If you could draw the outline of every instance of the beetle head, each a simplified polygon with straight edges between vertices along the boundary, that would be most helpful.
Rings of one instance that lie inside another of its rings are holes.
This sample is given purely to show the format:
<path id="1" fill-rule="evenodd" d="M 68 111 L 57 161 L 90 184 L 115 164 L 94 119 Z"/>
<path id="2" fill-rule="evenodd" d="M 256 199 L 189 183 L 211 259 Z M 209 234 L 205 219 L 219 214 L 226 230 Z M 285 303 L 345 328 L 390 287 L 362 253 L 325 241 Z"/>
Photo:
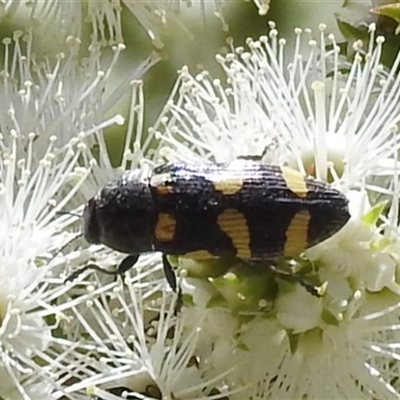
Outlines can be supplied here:
<path id="1" fill-rule="evenodd" d="M 148 177 L 139 170 L 132 170 L 124 173 L 119 177 L 108 183 L 99 193 L 87 203 L 83 216 L 84 226 L 83 230 L 85 239 L 90 243 L 101 243 L 115 250 L 126 253 L 137 254 L 152 250 L 153 244 L 153 235 L 155 220 L 157 216 L 153 199 L 150 191 Z"/>
<path id="2" fill-rule="evenodd" d="M 99 234 L 99 230 L 97 218 L 96 213 L 96 202 L 95 198 L 90 199 L 85 208 L 83 214 L 83 234 L 87 242 L 94 244 L 100 243 Z"/>

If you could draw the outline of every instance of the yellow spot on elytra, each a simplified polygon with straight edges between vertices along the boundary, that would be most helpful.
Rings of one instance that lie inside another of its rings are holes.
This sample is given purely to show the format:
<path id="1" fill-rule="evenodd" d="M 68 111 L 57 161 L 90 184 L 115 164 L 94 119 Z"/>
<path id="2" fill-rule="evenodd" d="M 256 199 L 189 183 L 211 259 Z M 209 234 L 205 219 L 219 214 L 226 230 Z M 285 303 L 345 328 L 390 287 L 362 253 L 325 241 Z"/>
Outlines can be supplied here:
<path id="1" fill-rule="evenodd" d="M 190 252 L 184 254 L 183 257 L 188 258 L 200 260 L 205 259 L 213 258 L 216 257 L 209 252 L 210 251 L 204 250 L 198 250 Z"/>
<path id="2" fill-rule="evenodd" d="M 174 187 L 172 183 L 168 181 L 172 177 L 168 174 L 161 174 L 157 175 L 154 175 L 150 180 L 150 186 L 154 188 L 156 190 L 157 194 L 164 195 L 173 192 Z"/>
<path id="3" fill-rule="evenodd" d="M 214 181 L 213 184 L 215 189 L 221 192 L 225 195 L 232 195 L 238 192 L 243 186 L 243 180 L 239 179 L 224 179 L 220 181 Z"/>
<path id="4" fill-rule="evenodd" d="M 305 177 L 300 172 L 287 167 L 281 167 L 282 176 L 288 188 L 295 194 L 300 197 L 306 197 L 308 192 Z"/>
<path id="5" fill-rule="evenodd" d="M 155 236 L 157 240 L 162 242 L 166 241 L 170 241 L 174 239 L 176 227 L 176 222 L 175 218 L 171 215 L 166 213 L 160 213 L 158 217 L 157 223 L 155 227 Z"/>
<path id="6" fill-rule="evenodd" d="M 155 189 L 157 193 L 157 194 L 161 195 L 165 195 L 173 192 L 173 188 L 172 186 L 162 185 L 158 185 L 160 186 L 156 186 Z"/>
<path id="7" fill-rule="evenodd" d="M 285 256 L 291 256 L 296 255 L 300 253 L 308 247 L 308 230 L 310 219 L 310 215 L 308 210 L 302 210 L 295 214 L 286 231 L 286 240 L 283 252 Z"/>
<path id="8" fill-rule="evenodd" d="M 246 259 L 251 258 L 250 241 L 249 231 L 246 219 L 242 213 L 235 209 L 227 209 L 219 215 L 217 221 L 219 228 L 224 232 L 230 237 L 235 248 L 238 256 L 240 258 Z"/>

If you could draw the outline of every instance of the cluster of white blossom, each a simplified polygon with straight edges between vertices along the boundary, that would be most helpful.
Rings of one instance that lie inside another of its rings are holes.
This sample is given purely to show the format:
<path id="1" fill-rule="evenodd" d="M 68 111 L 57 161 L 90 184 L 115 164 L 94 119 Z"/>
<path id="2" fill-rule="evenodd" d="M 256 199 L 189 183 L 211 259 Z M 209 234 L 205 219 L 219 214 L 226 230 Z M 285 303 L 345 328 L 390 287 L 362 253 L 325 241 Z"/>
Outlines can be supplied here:
<path id="1" fill-rule="evenodd" d="M 172 95 L 155 124 L 143 138 L 143 97 L 141 83 L 133 80 L 130 117 L 121 169 L 166 160 L 193 163 L 227 162 L 244 155 L 263 155 L 264 162 L 289 165 L 331 183 L 349 198 L 351 221 L 337 234 L 292 260 L 280 262 L 279 267 L 293 269 L 306 280 L 320 286 L 321 297 L 313 296 L 300 284 L 278 279 L 268 268 L 255 272 L 244 262 L 215 260 L 201 262 L 175 257 L 170 260 L 176 266 L 183 304 L 164 279 L 160 254 L 144 254 L 122 280 L 88 271 L 71 283 L 63 282 L 70 272 L 90 262 L 105 268 L 115 268 L 123 256 L 100 245 L 89 245 L 79 238 L 81 206 L 115 171 L 111 166 L 103 136 L 103 129 L 123 122 L 122 116 L 104 117 L 113 101 L 106 97 L 106 84 L 124 46 L 116 46 L 108 66 L 103 69 L 95 46 L 85 63 L 78 62 L 79 40 L 68 38 L 69 54 L 60 54 L 56 60 L 37 61 L 30 49 L 31 36 L 16 33 L 13 39 L 3 41 L 5 55 L 0 88 L 4 106 L 0 111 L 0 396 L 3 400 L 32 399 L 86 399 L 117 400 L 123 398 L 148 399 L 224 399 L 317 398 L 397 399 L 400 395 L 398 375 L 400 332 L 400 243 L 398 221 L 398 151 L 397 126 L 400 121 L 400 78 L 397 74 L 400 53 L 389 72 L 381 66 L 382 37 L 375 38 L 375 26 L 371 24 L 369 43 L 354 43 L 353 63 L 343 61 L 334 37 L 321 25 L 318 40 L 313 39 L 310 31 L 297 30 L 293 53 L 288 59 L 285 44 L 272 23 L 268 35 L 217 58 L 226 75 L 226 82 L 212 79 L 206 71 L 194 77 L 183 67 Z M 304 39 L 308 44 L 308 54 L 299 52 Z"/>
<path id="2" fill-rule="evenodd" d="M 85 29 L 84 22 L 89 26 L 93 42 L 103 45 L 120 43 L 124 42 L 121 11 L 125 9 L 136 19 L 152 41 L 155 47 L 162 49 L 166 26 L 171 25 L 180 26 L 187 31 L 187 25 L 178 14 L 185 10 L 189 13 L 193 13 L 204 19 L 212 17 L 220 19 L 226 30 L 226 23 L 224 19 L 224 8 L 230 6 L 229 1 L 222 1 L 218 0 L 208 1 L 203 0 L 195 1 L 180 0 L 170 1 L 162 0 L 153 2 L 132 0 L 90 0 L 84 1 L 44 0 L 3 0 L 0 10 L 0 18 L 16 14 L 22 19 L 27 19 L 42 24 L 45 32 L 50 30 L 57 38 L 64 38 L 70 35 L 80 37 Z M 253 0 L 254 4 L 257 8 L 260 15 L 268 14 L 270 0 Z"/>

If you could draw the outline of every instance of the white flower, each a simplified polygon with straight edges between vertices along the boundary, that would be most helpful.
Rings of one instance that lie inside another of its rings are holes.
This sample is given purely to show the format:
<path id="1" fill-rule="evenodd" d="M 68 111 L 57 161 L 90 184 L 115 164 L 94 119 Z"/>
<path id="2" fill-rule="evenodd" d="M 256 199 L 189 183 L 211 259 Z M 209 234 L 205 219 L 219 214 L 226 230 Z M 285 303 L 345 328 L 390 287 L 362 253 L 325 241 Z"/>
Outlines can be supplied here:
<path id="1" fill-rule="evenodd" d="M 300 29 L 295 30 L 297 37 L 293 59 L 285 60 L 285 39 L 279 39 L 275 29 L 258 41 L 248 40 L 249 52 L 240 46 L 224 57 L 216 56 L 227 76 L 227 88 L 218 80 L 211 79 L 206 71 L 193 78 L 185 67 L 182 71 L 177 85 L 156 130 L 159 136 L 175 153 L 166 156 L 183 161 L 205 159 L 220 161 L 229 161 L 239 156 L 261 155 L 266 148 L 266 159 L 273 163 L 287 163 L 326 179 L 329 172 L 342 178 L 347 188 L 362 184 L 365 176 L 393 174 L 393 157 L 399 145 L 395 135 L 399 118 L 400 79 L 395 73 L 400 57 L 399 55 L 391 72 L 386 73 L 379 62 L 383 38 L 374 38 L 375 27 L 371 25 L 371 39 L 364 52 L 363 47 L 359 42 L 355 46 L 356 54 L 346 76 L 341 73 L 339 49 L 332 35 L 328 35 L 328 42 L 333 45 L 333 51 L 325 52 L 325 27 L 321 25 L 321 48 L 314 39 L 309 39 L 309 31 L 303 36 Z M 309 54 L 305 58 L 299 51 L 305 35 L 309 45 Z"/>
<path id="2" fill-rule="evenodd" d="M 107 74 L 88 72 L 86 76 L 96 76 L 90 84 L 68 85 L 62 72 L 43 76 L 31 77 L 22 91 L 10 90 L 11 82 L 4 86 L 10 110 L 4 124 L 0 115 L 2 157 L 0 162 L 2 229 L 0 297 L 0 355 L 5 362 L 0 378 L 7 385 L 0 396 L 10 400 L 30 395 L 45 398 L 96 396 L 108 400 L 130 395 L 149 399 L 348 398 L 399 398 L 400 390 L 398 381 L 400 328 L 398 318 L 400 306 L 399 287 L 400 244 L 397 223 L 397 154 L 399 147 L 394 135 L 399 114 L 398 76 L 379 67 L 381 39 L 374 45 L 374 26 L 366 53 L 357 44 L 355 59 L 347 74 L 341 75 L 338 48 L 325 52 L 322 26 L 320 50 L 310 38 L 310 54 L 304 61 L 297 49 L 292 61 L 286 62 L 274 26 L 269 37 L 249 42 L 249 53 L 240 48 L 224 58 L 218 57 L 228 77 L 225 85 L 204 73 L 194 79 L 185 69 L 161 117 L 147 139 L 142 141 L 142 109 L 140 84 L 134 84 L 127 142 L 122 167 L 158 162 L 162 158 L 192 162 L 230 161 L 241 155 L 261 154 L 268 147 L 263 161 L 291 165 L 330 181 L 350 198 L 351 221 L 336 235 L 291 260 L 275 260 L 274 264 L 256 267 L 240 259 L 197 262 L 176 258 L 183 303 L 182 309 L 163 276 L 159 253 L 144 255 L 122 280 L 87 271 L 72 284 L 64 285 L 65 272 L 91 262 L 105 268 L 116 265 L 122 258 L 103 246 L 70 245 L 63 256 L 56 251 L 73 236 L 74 216 L 57 214 L 64 208 L 80 205 L 112 172 L 100 130 L 121 118 L 102 121 L 101 87 Z M 95 141 L 100 144 L 99 161 L 94 162 L 88 145 Z M 149 149 L 154 133 L 162 140 L 152 155 Z M 378 197 L 383 194 L 391 202 L 388 215 Z M 35 113 L 23 113 L 24 109 L 40 104 Z M 60 124 L 65 136 L 54 138 Z M 302 35 L 296 30 L 298 50 Z M 62 123 L 66 112 L 69 118 L 69 125 Z M 57 108 L 68 97 L 67 107 Z M 46 95 L 40 95 L 43 81 Z M 143 152 L 148 153 L 148 159 L 141 160 Z M 62 92 L 68 87 L 71 98 Z M 28 71 L 21 63 L 18 71 Z M 128 148 L 133 138 L 133 152 Z"/>
<path id="3" fill-rule="evenodd" d="M 92 256 L 89 251 L 74 251 L 77 246 L 72 246 L 65 258 L 60 253 L 61 248 L 77 235 L 73 226 L 77 219 L 74 215 L 61 215 L 62 211 L 74 208 L 94 192 L 93 187 L 106 178 L 100 174 L 111 176 L 112 172 L 103 143 L 100 139 L 101 156 L 98 162 L 94 161 L 89 147 L 103 128 L 123 121 L 118 115 L 105 120 L 103 114 L 107 111 L 103 94 L 106 81 L 122 48 L 115 48 L 115 57 L 104 71 L 99 70 L 98 54 L 92 53 L 85 67 L 80 66 L 76 59 L 77 43 L 71 39 L 71 53 L 40 64 L 30 51 L 31 36 L 22 37 L 17 33 L 12 40 L 4 40 L 4 66 L 1 72 L 0 90 L 3 102 L 0 114 L 0 369 L 0 398 L 5 399 L 58 399 L 71 392 L 71 381 L 82 375 L 78 370 L 88 368 L 88 359 L 75 351 L 75 344 L 60 335 L 59 321 L 66 318 L 65 311 L 72 306 L 60 301 L 70 290 L 60 277 L 68 267 L 78 267 Z M 22 43 L 28 43 L 27 50 L 23 49 Z M 91 179 L 87 178 L 90 172 L 94 172 Z"/>
<path id="4" fill-rule="evenodd" d="M 275 268 L 296 270 L 306 282 L 319 285 L 320 299 L 306 292 L 310 286 L 300 287 L 301 278 L 292 278 L 297 284 L 276 278 L 268 271 L 255 271 L 245 262 L 223 269 L 220 276 L 211 272 L 213 263 L 179 261 L 187 308 L 181 312 L 195 315 L 212 313 L 215 307 L 230 317 L 226 327 L 207 328 L 208 318 L 204 320 L 203 332 L 211 332 L 198 338 L 196 355 L 205 362 L 203 375 L 227 373 L 223 380 L 215 382 L 215 389 L 231 391 L 229 398 L 398 398 L 400 389 L 396 379 L 400 330 L 397 322 L 400 303 L 398 205 L 398 159 L 399 143 L 396 134 L 400 118 L 400 76 L 396 73 L 400 59 L 400 52 L 391 70 L 387 72 L 380 63 L 383 37 L 374 38 L 375 26 L 370 25 L 370 42 L 354 44 L 355 55 L 351 65 L 343 59 L 332 35 L 325 35 L 325 27 L 321 25 L 320 44 L 298 30 L 293 59 L 285 60 L 285 44 L 273 25 L 269 36 L 247 41 L 248 51 L 240 47 L 224 57 L 217 57 L 226 74 L 226 82 L 212 79 L 206 71 L 193 78 L 184 67 L 171 97 L 153 130 L 161 141 L 154 158 L 192 163 L 229 162 L 243 155 L 263 155 L 264 162 L 289 165 L 331 182 L 349 197 L 351 220 L 340 232 L 291 261 L 276 261 Z M 309 44 L 309 52 L 305 57 L 299 50 L 305 37 Z M 378 203 L 382 195 L 389 200 L 390 212 L 386 213 L 384 203 Z M 194 330 L 196 320 L 185 319 L 190 328 Z M 325 51 L 326 37 L 333 46 L 331 51 Z"/>
<path id="5" fill-rule="evenodd" d="M 85 387 L 92 393 L 107 399 L 114 399 L 110 394 L 121 388 L 130 395 L 169 398 L 181 397 L 200 398 L 206 387 L 213 386 L 214 380 L 209 377 L 209 382 L 203 377 L 195 359 L 197 342 L 197 338 L 201 331 L 203 317 L 199 314 L 196 321 L 191 321 L 197 326 L 189 330 L 185 329 L 184 316 L 175 317 L 177 296 L 167 289 L 166 281 L 160 270 L 160 257 L 157 253 L 141 257 L 135 267 L 135 271 L 122 282 L 114 282 L 96 287 L 88 287 L 88 291 L 77 299 L 70 299 L 73 322 L 64 328 L 70 331 L 70 341 L 82 342 L 80 346 L 81 352 L 90 352 L 91 357 L 102 360 L 103 366 L 93 377 L 76 384 L 76 387 Z M 81 341 L 83 333 L 85 340 Z"/>
<path id="6" fill-rule="evenodd" d="M 95 0 L 66 2 L 62 0 L 43 1 L 39 0 L 32 0 L 28 5 L 18 0 L 8 0 L 2 10 L 4 14 L 17 14 L 22 19 L 30 18 L 40 22 L 44 33 L 52 32 L 53 36 L 57 38 L 62 42 L 70 35 L 81 38 L 86 28 L 81 23 L 89 21 L 91 29 L 91 38 L 94 44 L 104 45 L 122 43 L 124 34 L 121 23 L 122 19 L 122 12 L 129 12 L 134 17 L 133 21 L 138 22 L 146 31 L 154 46 L 161 49 L 164 45 L 163 41 L 167 24 L 176 25 L 187 32 L 191 28 L 185 19 L 190 18 L 182 18 L 182 12 L 191 7 L 190 14 L 195 13 L 203 18 L 212 18 L 218 16 L 227 31 L 226 23 L 223 17 L 223 3 L 229 6 L 229 2 L 223 2 L 217 1 L 209 2 L 202 0 L 198 2 L 184 2 L 180 1 L 172 3 L 168 1 L 107 0 Z M 263 15 L 268 11 L 268 0 L 253 0 L 259 9 L 259 13 Z M 44 36 L 44 41 L 48 38 Z"/>

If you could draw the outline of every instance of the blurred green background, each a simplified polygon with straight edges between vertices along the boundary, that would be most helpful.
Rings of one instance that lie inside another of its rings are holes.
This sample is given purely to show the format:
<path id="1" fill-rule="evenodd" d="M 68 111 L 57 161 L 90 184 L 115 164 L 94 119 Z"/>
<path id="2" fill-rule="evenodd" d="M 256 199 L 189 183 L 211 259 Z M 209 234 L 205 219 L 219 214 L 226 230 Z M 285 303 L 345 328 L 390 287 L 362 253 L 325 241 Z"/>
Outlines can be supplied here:
<path id="1" fill-rule="evenodd" d="M 336 0 L 331 1 L 265 0 L 261 11 L 256 2 L 236 0 L 219 1 L 141 2 L 134 0 L 115 2 L 122 9 L 120 27 L 126 48 L 110 82 L 110 92 L 123 81 L 123 77 L 135 70 L 139 64 L 155 53 L 161 58 L 143 77 L 145 93 L 145 130 L 154 123 L 170 93 L 176 79 L 178 70 L 186 65 L 193 74 L 207 69 L 214 78 L 224 78 L 221 68 L 215 61 L 215 54 L 230 52 L 231 42 L 235 46 L 243 46 L 247 37 L 256 38 L 267 33 L 269 20 L 275 22 L 281 36 L 289 41 L 294 40 L 294 27 L 309 28 L 318 36 L 318 27 L 321 22 L 327 25 L 327 32 L 333 33 L 344 48 L 350 49 L 354 40 L 365 38 L 368 24 L 376 21 L 379 33 L 384 33 L 387 39 L 383 60 L 389 66 L 393 60 L 393 55 L 398 52 L 399 38 L 395 32 L 400 18 L 399 3 L 391 1 L 368 1 Z M 70 13 L 74 13 L 75 26 L 69 21 L 61 20 L 46 6 L 46 2 L 27 2 L 13 10 L 2 7 L 0 34 L 2 38 L 11 37 L 16 29 L 23 31 L 33 28 L 34 34 L 33 48 L 38 58 L 69 51 L 65 41 L 68 36 L 78 31 L 81 42 L 80 55 L 84 56 L 93 43 L 92 38 L 102 30 L 93 26 L 93 0 L 63 4 Z M 119 165 L 125 132 L 125 126 L 113 127 L 105 133 L 114 165 Z M 121 38 L 106 34 L 106 40 L 96 45 L 106 61 L 112 56 L 111 46 Z M 108 112 L 127 116 L 129 105 L 129 96 L 123 96 Z M 112 27 L 105 14 L 97 17 L 97 23 L 103 24 L 105 32 Z"/>

